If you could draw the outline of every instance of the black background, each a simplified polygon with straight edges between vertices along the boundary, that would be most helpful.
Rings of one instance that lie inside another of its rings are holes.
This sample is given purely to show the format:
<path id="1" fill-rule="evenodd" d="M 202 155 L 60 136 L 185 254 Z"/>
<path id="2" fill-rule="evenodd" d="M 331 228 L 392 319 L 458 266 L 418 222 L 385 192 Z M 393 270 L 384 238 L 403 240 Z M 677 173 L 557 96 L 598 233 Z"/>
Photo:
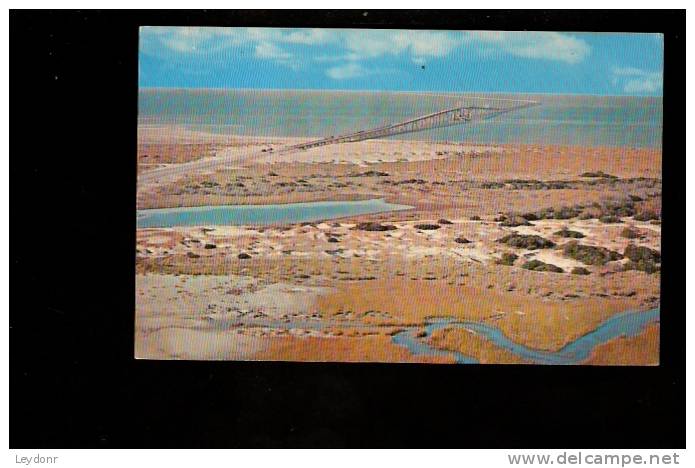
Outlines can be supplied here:
<path id="1" fill-rule="evenodd" d="M 11 448 L 90 447 L 468 447 L 472 448 L 685 447 L 684 169 L 685 155 L 685 12 L 546 12 L 369 11 L 325 12 L 274 11 L 216 12 L 43 12 L 11 11 L 10 16 L 11 185 L 10 438 Z M 395 364 L 336 364 L 134 361 L 133 357 L 135 205 L 138 25 L 290 26 L 665 32 L 662 324 L 661 366 L 648 368 L 507 366 L 463 366 Z"/>

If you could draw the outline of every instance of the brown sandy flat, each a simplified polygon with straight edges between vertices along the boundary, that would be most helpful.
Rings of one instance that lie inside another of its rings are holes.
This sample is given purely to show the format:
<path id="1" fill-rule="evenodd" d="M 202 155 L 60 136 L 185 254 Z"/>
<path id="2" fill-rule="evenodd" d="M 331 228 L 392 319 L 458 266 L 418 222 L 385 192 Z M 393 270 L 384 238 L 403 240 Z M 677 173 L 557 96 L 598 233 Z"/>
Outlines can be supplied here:
<path id="1" fill-rule="evenodd" d="M 626 365 L 645 366 L 643 365 L 655 366 L 659 364 L 660 325 L 655 324 L 647 327 L 644 332 L 634 337 L 620 337 L 598 346 L 593 351 L 591 357 L 587 360 L 585 364 L 592 365 Z"/>
<path id="2" fill-rule="evenodd" d="M 340 362 L 392 362 L 415 363 L 454 363 L 453 358 L 421 356 L 415 356 L 405 349 L 392 343 L 390 337 L 381 335 L 375 336 L 344 338 L 290 337 L 269 339 L 266 349 L 255 353 L 253 359 L 262 360 Z"/>
<path id="3" fill-rule="evenodd" d="M 658 307 L 660 274 L 620 270 L 625 259 L 600 266 L 586 265 L 563 255 L 561 249 L 524 250 L 497 243 L 498 238 L 513 232 L 551 239 L 560 246 L 568 241 L 554 234 L 563 227 L 583 233 L 581 243 L 622 252 L 630 242 L 661 251 L 660 225 L 625 217 L 620 224 L 578 219 L 534 221 L 532 226 L 504 227 L 494 219 L 501 213 L 520 213 L 638 197 L 637 209 L 660 213 L 661 150 L 657 149 L 523 145 L 483 145 L 418 141 L 379 140 L 320 148 L 284 156 L 269 152 L 301 139 L 224 136 L 170 129 L 145 128 L 140 131 L 138 160 L 143 171 L 147 164 L 173 164 L 227 154 L 230 164 L 213 173 L 193 174 L 172 184 L 138 187 L 138 208 L 241 204 L 290 203 L 308 201 L 383 198 L 391 202 L 413 206 L 413 210 L 362 216 L 307 225 L 260 227 L 185 227 L 137 230 L 137 270 L 140 275 L 163 275 L 138 282 L 139 357 L 195 359 L 255 359 L 413 362 L 422 359 L 393 344 L 385 328 L 374 335 L 325 334 L 287 335 L 280 330 L 243 329 L 232 334 L 209 330 L 216 316 L 208 306 L 283 316 L 270 296 L 286 294 L 296 316 L 328 320 L 344 316 L 362 325 L 389 326 L 417 325 L 433 315 L 484 321 L 501 329 L 510 339 L 537 349 L 556 350 L 586 333 L 614 313 Z M 590 364 L 631 364 L 659 362 L 653 327 L 639 337 L 615 340 L 596 348 Z M 520 362 L 516 357 L 463 330 L 447 330 L 429 337 L 439 348 L 460 350 L 485 362 Z M 565 273 L 535 272 L 520 268 L 530 258 L 562 267 Z M 353 229 L 357 223 L 369 220 L 393 224 L 395 231 L 367 232 Z M 437 223 L 441 217 L 453 222 L 433 231 L 419 230 L 416 224 Z M 503 253 L 515 253 L 520 257 L 511 267 L 497 264 Z M 216 276 L 225 288 L 190 279 Z M 619 234 L 628 225 L 640 235 L 632 241 Z M 568 272 L 579 266 L 589 268 L 588 276 L 573 275 Z M 581 174 L 599 171 L 616 178 L 590 178 Z M 170 300 L 166 310 L 156 306 L 157 297 Z M 238 259 L 240 253 L 250 254 L 251 259 Z M 454 242 L 464 236 L 470 244 Z"/>
<path id="4" fill-rule="evenodd" d="M 529 364 L 529 363 L 510 352 L 496 346 L 488 340 L 468 330 L 455 328 L 436 330 L 430 337 L 430 343 L 438 348 L 455 351 L 474 358 L 478 360 L 481 364 Z"/>

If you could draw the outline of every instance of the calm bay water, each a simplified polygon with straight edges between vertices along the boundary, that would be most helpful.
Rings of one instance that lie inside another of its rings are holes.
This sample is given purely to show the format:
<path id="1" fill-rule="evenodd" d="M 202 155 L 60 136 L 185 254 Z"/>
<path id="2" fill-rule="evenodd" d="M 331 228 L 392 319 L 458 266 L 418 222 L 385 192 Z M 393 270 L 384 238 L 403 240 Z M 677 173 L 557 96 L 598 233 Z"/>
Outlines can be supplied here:
<path id="1" fill-rule="evenodd" d="M 487 102 L 497 99 L 521 99 L 538 101 L 542 105 L 503 115 L 484 122 L 397 136 L 392 138 L 445 141 L 465 141 L 477 143 L 563 144 L 595 146 L 661 147 L 662 134 L 662 99 L 657 97 L 616 97 L 564 95 L 439 94 L 376 92 L 269 90 L 144 89 L 139 92 L 139 125 L 174 125 L 214 133 L 257 136 L 321 137 L 365 129 L 414 117 L 461 104 L 466 105 L 482 98 Z"/>
<path id="2" fill-rule="evenodd" d="M 383 199 L 375 199 L 360 201 L 333 201 L 267 205 L 230 205 L 159 209 L 137 210 L 137 228 L 185 226 L 225 225 L 266 225 L 280 223 L 292 223 L 334 219 L 349 216 L 410 209 L 411 206 L 386 203 Z"/>

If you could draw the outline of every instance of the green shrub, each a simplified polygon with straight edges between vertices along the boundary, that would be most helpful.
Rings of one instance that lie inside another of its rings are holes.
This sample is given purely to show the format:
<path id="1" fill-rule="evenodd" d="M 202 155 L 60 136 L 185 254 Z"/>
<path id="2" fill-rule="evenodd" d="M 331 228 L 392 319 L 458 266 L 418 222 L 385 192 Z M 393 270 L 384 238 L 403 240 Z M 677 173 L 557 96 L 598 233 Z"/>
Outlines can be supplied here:
<path id="1" fill-rule="evenodd" d="M 551 208 L 546 208 L 541 210 L 537 212 L 537 218 L 540 219 L 553 219 L 555 214 L 554 212 L 554 208 L 550 207 Z"/>
<path id="2" fill-rule="evenodd" d="M 634 219 L 640 221 L 660 220 L 660 217 L 655 211 L 651 210 L 645 210 L 634 215 Z"/>
<path id="3" fill-rule="evenodd" d="M 635 207 L 634 202 L 629 199 L 625 199 L 618 201 L 609 201 L 604 203 L 601 208 L 603 215 L 609 215 L 619 217 L 627 217 L 635 215 Z"/>
<path id="4" fill-rule="evenodd" d="M 564 271 L 563 269 L 554 265 L 545 263 L 541 261 L 537 260 L 532 260 L 523 264 L 522 268 L 533 271 L 546 272 L 563 273 Z"/>
<path id="5" fill-rule="evenodd" d="M 539 219 L 538 215 L 535 213 L 524 213 L 526 214 L 521 214 L 520 216 L 528 221 L 535 221 Z"/>
<path id="6" fill-rule="evenodd" d="M 563 227 L 562 229 L 554 233 L 554 234 L 564 238 L 574 238 L 576 239 L 583 238 L 586 236 L 582 233 L 577 231 L 570 230 L 566 227 Z"/>
<path id="7" fill-rule="evenodd" d="M 591 272 L 587 269 L 583 267 L 574 267 L 571 271 L 572 274 L 577 275 L 589 275 Z"/>
<path id="8" fill-rule="evenodd" d="M 561 207 L 560 209 L 555 211 L 553 218 L 556 219 L 570 219 L 578 216 L 581 212 L 577 209 L 572 207 Z"/>
<path id="9" fill-rule="evenodd" d="M 496 263 L 501 265 L 512 266 L 517 259 L 518 259 L 518 255 L 512 253 L 508 253 L 507 252 L 503 253 L 501 258 L 496 261 Z"/>
<path id="10" fill-rule="evenodd" d="M 363 222 L 356 225 L 354 229 L 367 231 L 388 231 L 397 229 L 397 227 L 393 225 L 386 225 L 376 222 Z"/>
<path id="11" fill-rule="evenodd" d="M 632 229 L 628 228 L 624 228 L 621 232 L 619 236 L 630 239 L 635 239 L 640 237 L 640 234 L 636 231 Z"/>
<path id="12" fill-rule="evenodd" d="M 626 262 L 623 266 L 623 271 L 635 270 L 642 271 L 651 274 L 660 271 L 660 267 L 654 262 L 645 260 L 641 260 L 636 262 L 632 261 Z"/>
<path id="13" fill-rule="evenodd" d="M 555 247 L 556 243 L 537 235 L 524 235 L 516 233 L 512 233 L 497 240 L 497 242 L 506 244 L 512 247 L 521 248 L 531 250 L 550 248 Z"/>
<path id="14" fill-rule="evenodd" d="M 574 218 L 580 215 L 582 210 L 577 206 L 572 207 L 564 206 L 556 209 L 552 207 L 542 209 L 537 212 L 531 212 L 520 215 L 523 218 L 530 221 L 546 219 L 569 219 Z"/>
<path id="15" fill-rule="evenodd" d="M 599 221 L 603 223 L 609 224 L 616 223 L 621 223 L 622 221 L 620 218 L 614 215 L 604 215 L 600 217 L 599 216 Z"/>
<path id="16" fill-rule="evenodd" d="M 660 252 L 650 248 L 642 246 L 637 246 L 633 244 L 629 244 L 624 251 L 624 256 L 634 262 L 639 262 L 643 261 L 656 263 L 660 263 Z"/>
<path id="17" fill-rule="evenodd" d="M 532 225 L 526 219 L 521 216 L 517 215 L 509 215 L 502 221 L 500 225 L 506 227 L 528 226 Z"/>
<path id="18" fill-rule="evenodd" d="M 605 173 L 604 172 L 599 170 L 600 171 L 589 172 L 585 172 L 581 174 L 580 173 L 580 177 L 595 178 L 601 178 L 618 179 L 618 177 L 616 176 Z"/>
<path id="19" fill-rule="evenodd" d="M 598 247 L 579 244 L 577 241 L 571 241 L 563 246 L 563 254 L 567 257 L 577 260 L 587 265 L 604 265 L 610 261 L 619 260 L 623 258 L 621 254 L 617 252 L 609 250 L 603 247 Z"/>
<path id="20" fill-rule="evenodd" d="M 418 224 L 414 226 L 416 229 L 425 230 L 435 230 L 440 229 L 441 226 L 437 224 Z"/>

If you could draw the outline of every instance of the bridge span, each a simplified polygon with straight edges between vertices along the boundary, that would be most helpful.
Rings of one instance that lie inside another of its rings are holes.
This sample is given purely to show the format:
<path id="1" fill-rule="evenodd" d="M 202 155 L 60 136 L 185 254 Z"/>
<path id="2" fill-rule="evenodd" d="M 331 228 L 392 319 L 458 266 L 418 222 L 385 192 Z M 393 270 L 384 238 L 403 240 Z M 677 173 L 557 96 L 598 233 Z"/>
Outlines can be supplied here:
<path id="1" fill-rule="evenodd" d="M 412 133 L 437 128 L 442 128 L 490 119 L 506 113 L 538 105 L 540 103 L 533 101 L 510 100 L 494 98 L 486 100 L 495 104 L 488 104 L 484 102 L 479 104 L 454 107 L 414 118 L 401 122 L 341 135 L 328 137 L 303 143 L 281 147 L 276 151 L 271 149 L 271 154 L 280 154 L 307 150 L 312 148 L 335 144 L 349 143 L 392 136 L 401 134 Z M 260 152 L 246 155 L 241 161 L 238 157 L 232 162 L 229 157 L 222 156 L 203 159 L 181 164 L 172 165 L 141 173 L 138 178 L 139 184 L 160 183 L 170 182 L 189 174 L 196 172 L 213 170 L 226 164 L 236 163 L 261 156 Z M 269 153 L 263 153 L 264 157 Z"/>

